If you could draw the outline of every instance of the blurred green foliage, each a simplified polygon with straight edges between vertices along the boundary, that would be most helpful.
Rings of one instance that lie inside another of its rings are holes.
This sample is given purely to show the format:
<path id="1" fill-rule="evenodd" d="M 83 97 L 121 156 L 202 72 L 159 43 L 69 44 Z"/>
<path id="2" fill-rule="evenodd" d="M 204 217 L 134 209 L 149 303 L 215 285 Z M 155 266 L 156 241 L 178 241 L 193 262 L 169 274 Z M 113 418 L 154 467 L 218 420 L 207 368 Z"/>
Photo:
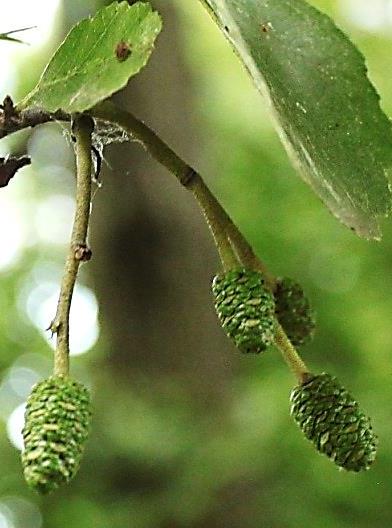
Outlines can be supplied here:
<path id="1" fill-rule="evenodd" d="M 156 378 L 146 373 L 131 381 L 102 369 L 108 356 L 121 362 L 104 332 L 95 348 L 73 361 L 73 376 L 91 386 L 95 408 L 93 430 L 79 474 L 70 486 L 51 496 L 40 499 L 24 486 L 18 453 L 7 438 L 8 415 L 26 398 L 9 380 L 14 368 L 25 367 L 43 378 L 50 371 L 51 349 L 26 315 L 25 298 L 37 275 L 31 276 L 37 264 L 60 266 L 66 248 L 32 239 L 14 265 L 1 273 L 0 316 L 1 381 L 0 388 L 0 450 L 1 454 L 0 515 L 5 528 L 73 527 L 192 528 L 296 528 L 303 525 L 318 528 L 390 527 L 392 521 L 390 469 L 392 462 L 390 403 L 392 397 L 390 357 L 392 301 L 391 294 L 392 228 L 387 220 L 382 243 L 369 243 L 357 238 L 335 220 L 295 173 L 274 131 L 268 109 L 223 38 L 197 2 L 176 1 L 180 49 L 189 70 L 192 86 L 191 115 L 202 141 L 196 165 L 260 255 L 276 275 L 293 277 L 305 287 L 317 312 L 318 327 L 314 342 L 303 348 L 303 356 L 314 371 L 336 374 L 370 416 L 380 440 L 378 459 L 370 471 L 362 474 L 340 473 L 331 462 L 317 454 L 290 419 L 288 397 L 294 380 L 275 350 L 269 350 L 260 357 L 239 357 L 229 342 L 222 339 L 222 350 L 216 350 L 218 367 L 228 378 L 224 397 L 214 402 L 204 391 L 204 386 L 175 372 Z M 391 39 L 386 34 L 361 30 L 341 15 L 340 1 L 319 0 L 311 2 L 331 14 L 366 55 L 372 78 L 382 95 L 383 107 L 392 114 L 392 79 L 389 74 Z M 55 192 L 72 192 L 72 181 L 59 174 L 54 178 L 42 158 L 28 177 L 20 176 L 13 199 L 19 200 L 19 213 L 31 218 L 43 199 Z M 38 77 L 34 64 L 20 64 L 20 94 L 25 93 Z M 67 1 L 64 20 L 72 20 L 81 4 Z M 90 285 L 87 266 L 81 281 Z M 11 185 L 1 193 L 11 197 Z M 158 11 L 163 2 L 155 1 Z M 200 333 L 210 332 L 202 326 Z"/>

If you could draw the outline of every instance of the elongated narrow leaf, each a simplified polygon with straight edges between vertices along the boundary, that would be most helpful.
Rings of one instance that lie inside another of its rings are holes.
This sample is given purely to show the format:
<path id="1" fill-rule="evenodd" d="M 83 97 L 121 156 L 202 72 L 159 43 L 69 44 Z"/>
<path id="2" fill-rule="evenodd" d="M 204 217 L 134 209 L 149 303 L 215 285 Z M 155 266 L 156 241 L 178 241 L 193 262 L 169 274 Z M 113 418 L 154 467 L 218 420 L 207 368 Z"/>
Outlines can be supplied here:
<path id="1" fill-rule="evenodd" d="M 270 98 L 279 127 L 280 135 L 302 176 L 339 220 L 355 231 L 358 235 L 370 238 L 380 238 L 379 217 L 387 215 L 391 207 L 391 200 L 388 178 L 392 173 L 392 136 L 390 122 L 380 109 L 378 95 L 368 79 L 364 59 L 357 49 L 329 18 L 302 0 L 201 0 L 231 43 L 248 70 L 258 88 Z"/>
<path id="2" fill-rule="evenodd" d="M 41 107 L 48 111 L 54 111 L 61 109 L 69 113 L 85 111 L 126 85 L 130 77 L 138 73 L 147 62 L 152 51 L 155 39 L 161 28 L 161 21 L 159 15 L 151 10 L 150 4 L 138 2 L 131 6 L 124 1 L 119 3 L 115 2 L 99 10 L 94 17 L 83 20 L 72 29 L 49 63 L 37 85 L 18 106 L 18 109 L 35 106 Z"/>
<path id="3" fill-rule="evenodd" d="M 21 44 L 25 44 L 26 43 L 22 40 L 11 35 L 33 29 L 35 29 L 35 26 L 29 26 L 31 27 L 27 27 L 19 29 L 13 30 L 3 33 L 0 34 L 0 40 L 4 40 L 7 41 Z"/>

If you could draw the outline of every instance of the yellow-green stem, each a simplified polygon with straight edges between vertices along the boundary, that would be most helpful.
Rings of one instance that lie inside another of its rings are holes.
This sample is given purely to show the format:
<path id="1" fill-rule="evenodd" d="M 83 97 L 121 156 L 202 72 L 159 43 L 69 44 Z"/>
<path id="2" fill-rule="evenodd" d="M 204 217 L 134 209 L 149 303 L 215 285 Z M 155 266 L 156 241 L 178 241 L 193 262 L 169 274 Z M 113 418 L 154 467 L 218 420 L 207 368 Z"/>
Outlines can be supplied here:
<path id="1" fill-rule="evenodd" d="M 193 178 L 188 182 L 187 188 L 192 191 L 204 214 L 213 236 L 218 250 L 223 267 L 226 271 L 240 266 L 240 262 L 237 258 L 227 234 L 226 228 L 228 216 L 215 197 L 198 174 L 195 174 Z"/>
<path id="2" fill-rule="evenodd" d="M 131 114 L 117 107 L 113 103 L 105 102 L 98 105 L 91 110 L 91 115 L 96 118 L 121 127 L 132 137 L 138 140 L 153 157 L 175 175 L 179 182 L 193 193 L 202 208 L 215 239 L 220 255 L 225 267 L 238 263 L 261 272 L 271 290 L 275 289 L 276 282 L 275 278 L 255 254 L 251 246 L 209 189 L 199 174 L 183 160 L 150 129 Z M 282 327 L 278 325 L 275 337 L 275 343 L 280 350 L 285 360 L 300 382 L 307 378 L 308 369 L 289 340 Z"/>
<path id="3" fill-rule="evenodd" d="M 75 119 L 73 130 L 75 138 L 75 149 L 77 166 L 76 187 L 76 208 L 69 250 L 66 260 L 60 291 L 56 314 L 50 328 L 57 337 L 57 341 L 54 359 L 54 375 L 67 376 L 69 372 L 69 317 L 72 297 L 79 267 L 83 257 L 83 248 L 86 248 L 86 243 L 91 203 L 91 174 L 92 168 L 91 151 L 92 141 L 91 136 L 94 124 L 90 116 L 82 115 Z"/>
<path id="4" fill-rule="evenodd" d="M 286 334 L 280 324 L 278 324 L 275 333 L 275 344 L 279 349 L 285 361 L 300 383 L 304 382 L 309 374 L 309 370 L 304 362 L 299 355 L 297 351 L 288 338 Z"/>
<path id="5" fill-rule="evenodd" d="M 275 282 L 274 278 L 260 260 L 256 256 L 251 247 L 218 201 L 208 188 L 200 175 L 184 161 L 147 126 L 130 113 L 119 108 L 107 100 L 93 108 L 91 113 L 94 117 L 120 126 L 141 143 L 153 157 L 175 175 L 181 184 L 193 192 L 207 218 L 208 223 L 212 232 L 223 263 L 227 268 L 226 260 L 229 266 L 241 264 L 246 267 L 252 267 L 263 272 L 269 286 L 273 289 Z M 232 256 L 233 250 L 228 246 L 227 237 L 237 256 Z"/>
<path id="6" fill-rule="evenodd" d="M 276 280 L 273 274 L 268 269 L 266 266 L 254 252 L 252 247 L 236 226 L 231 220 L 226 223 L 226 229 L 227 235 L 236 253 L 239 260 L 244 267 L 257 270 L 263 275 L 267 285 L 272 292 L 275 290 L 276 284 Z"/>

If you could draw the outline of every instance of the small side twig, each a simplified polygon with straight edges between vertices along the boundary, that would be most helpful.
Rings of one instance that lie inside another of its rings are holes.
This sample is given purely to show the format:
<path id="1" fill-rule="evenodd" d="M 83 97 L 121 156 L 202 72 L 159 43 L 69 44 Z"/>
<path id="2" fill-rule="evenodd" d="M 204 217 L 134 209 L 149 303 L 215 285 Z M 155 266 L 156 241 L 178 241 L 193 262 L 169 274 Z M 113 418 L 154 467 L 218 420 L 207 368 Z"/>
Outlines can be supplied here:
<path id="1" fill-rule="evenodd" d="M 31 27 L 26 27 L 14 30 L 9 31 L 4 33 L 0 33 L 0 40 L 4 40 L 16 43 L 22 44 L 26 44 L 25 42 L 20 39 L 13 37 L 9 36 L 16 33 L 18 33 L 23 32 L 29 30 L 34 29 L 38 26 L 29 26 Z"/>
<path id="2" fill-rule="evenodd" d="M 72 116 L 60 110 L 53 112 L 48 112 L 40 108 L 31 108 L 20 111 L 17 106 L 15 106 L 10 96 L 7 95 L 0 107 L 0 139 L 5 137 L 8 135 L 23 129 L 36 126 L 51 121 L 70 121 Z"/>
<path id="3" fill-rule="evenodd" d="M 94 126 L 92 118 L 86 115 L 81 115 L 75 119 L 73 129 L 76 140 L 75 149 L 77 164 L 76 193 L 76 208 L 70 246 L 66 261 L 55 318 L 50 325 L 50 330 L 57 335 L 57 341 L 54 362 L 54 375 L 67 376 L 69 372 L 69 317 L 72 297 L 80 263 L 91 258 L 91 252 L 86 244 L 91 204 L 91 182 L 92 166 L 91 147 L 92 141 L 91 137 Z"/>

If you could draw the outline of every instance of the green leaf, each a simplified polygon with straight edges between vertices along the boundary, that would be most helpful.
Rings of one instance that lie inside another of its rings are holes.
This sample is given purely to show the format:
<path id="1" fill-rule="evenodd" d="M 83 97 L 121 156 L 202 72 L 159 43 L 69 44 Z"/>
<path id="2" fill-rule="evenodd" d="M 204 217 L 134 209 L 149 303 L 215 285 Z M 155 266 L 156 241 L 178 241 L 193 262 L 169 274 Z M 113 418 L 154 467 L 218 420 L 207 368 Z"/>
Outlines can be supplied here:
<path id="1" fill-rule="evenodd" d="M 126 85 L 130 77 L 138 73 L 147 62 L 152 51 L 155 39 L 161 29 L 161 21 L 158 13 L 153 12 L 149 4 L 138 2 L 131 6 L 124 1 L 119 3 L 115 2 L 99 10 L 93 18 L 84 19 L 73 28 L 58 49 L 49 63 L 37 85 L 18 106 L 18 109 L 35 106 L 51 111 L 62 110 L 69 113 L 85 111 L 106 98 Z"/>
<path id="2" fill-rule="evenodd" d="M 392 136 L 390 122 L 380 108 L 378 95 L 368 79 L 364 59 L 357 49 L 329 18 L 302 0 L 201 0 L 231 43 L 259 89 L 269 97 L 279 126 L 279 132 L 286 148 L 303 177 L 338 219 L 362 237 L 380 239 L 379 217 L 387 215 L 392 205 L 388 179 L 392 172 Z"/>

